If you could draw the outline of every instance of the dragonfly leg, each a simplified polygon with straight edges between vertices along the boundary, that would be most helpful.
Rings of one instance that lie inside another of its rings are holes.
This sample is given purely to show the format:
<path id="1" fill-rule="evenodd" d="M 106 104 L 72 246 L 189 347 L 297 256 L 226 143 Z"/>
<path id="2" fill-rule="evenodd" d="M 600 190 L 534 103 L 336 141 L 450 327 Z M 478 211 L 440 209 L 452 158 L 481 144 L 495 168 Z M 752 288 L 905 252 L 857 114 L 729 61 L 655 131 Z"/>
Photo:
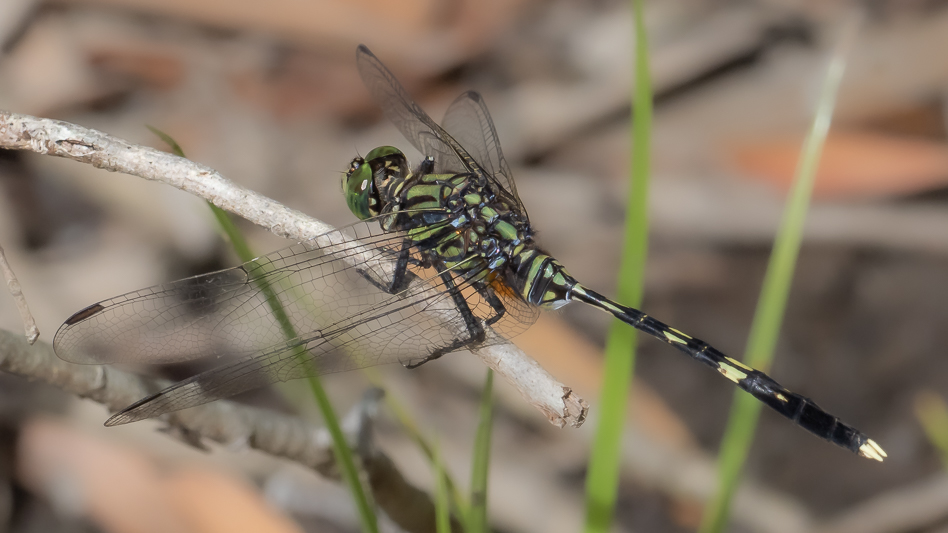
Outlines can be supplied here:
<path id="1" fill-rule="evenodd" d="M 406 368 L 412 369 L 430 361 L 437 359 L 446 354 L 473 345 L 483 342 L 486 337 L 486 332 L 478 319 L 473 313 L 464 296 L 458 288 L 450 272 L 444 271 L 440 276 L 457 309 L 463 318 L 470 337 L 465 339 L 456 339 L 448 345 L 438 349 L 417 363 L 405 364 Z"/>
<path id="2" fill-rule="evenodd" d="M 386 284 L 381 283 L 374 278 L 371 274 L 361 269 L 356 269 L 363 277 L 378 289 L 390 294 L 395 294 L 407 288 L 416 276 L 412 273 L 408 271 L 408 265 L 418 263 L 410 255 L 412 243 L 411 239 L 405 238 L 399 251 L 391 280 Z"/>
<path id="3" fill-rule="evenodd" d="M 487 302 L 496 313 L 484 322 L 487 326 L 491 326 L 500 320 L 505 314 L 507 310 L 503 303 L 491 287 L 485 285 L 479 289 L 479 293 L 484 297 Z"/>
<path id="4" fill-rule="evenodd" d="M 393 294 L 402 291 L 411 282 L 415 275 L 408 271 L 408 267 L 410 256 L 410 248 L 413 242 L 408 237 L 403 240 L 402 246 L 397 259 L 392 279 L 387 291 Z"/>

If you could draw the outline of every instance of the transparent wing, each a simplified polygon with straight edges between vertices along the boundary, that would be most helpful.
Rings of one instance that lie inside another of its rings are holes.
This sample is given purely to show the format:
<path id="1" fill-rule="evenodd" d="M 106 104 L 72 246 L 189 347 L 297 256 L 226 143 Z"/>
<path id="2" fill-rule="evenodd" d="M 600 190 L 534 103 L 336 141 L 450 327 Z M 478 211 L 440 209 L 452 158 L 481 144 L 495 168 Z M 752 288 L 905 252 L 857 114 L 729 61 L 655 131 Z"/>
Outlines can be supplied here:
<path id="1" fill-rule="evenodd" d="M 471 90 L 459 96 L 449 107 L 442 122 L 443 128 L 467 150 L 481 165 L 487 173 L 488 178 L 518 206 L 525 216 L 526 210 L 518 195 L 512 173 L 502 151 L 497 132 L 485 102 L 479 93 Z"/>
<path id="2" fill-rule="evenodd" d="M 198 405 L 278 382 L 388 363 L 399 362 L 407 366 L 418 364 L 431 357 L 465 348 L 473 342 L 466 328 L 463 312 L 453 303 L 452 294 L 462 294 L 472 315 L 482 322 L 496 313 L 485 300 L 480 299 L 468 279 L 477 273 L 469 272 L 462 276 L 451 274 L 455 288 L 447 290 L 438 277 L 424 281 L 419 278 L 409 289 L 378 304 L 354 313 L 327 327 L 277 344 L 265 350 L 242 357 L 187 379 L 130 406 L 110 419 L 106 425 L 119 425 Z M 491 332 L 479 346 L 507 342 L 504 337 Z M 511 314 L 508 323 L 517 320 L 517 315 Z"/>
<path id="3" fill-rule="evenodd" d="M 360 44 L 357 50 L 357 67 L 365 85 L 382 109 L 384 114 L 423 155 L 435 157 L 435 171 L 439 173 L 458 173 L 471 172 L 486 176 L 487 174 L 478 161 L 470 155 L 464 147 L 439 125 L 414 102 L 394 76 L 368 48 Z"/>
<path id="4" fill-rule="evenodd" d="M 442 137 L 443 130 L 415 103 L 394 76 L 366 46 L 359 45 L 356 56 L 357 67 L 365 85 L 376 102 L 380 105 L 386 118 L 396 126 L 411 144 L 425 156 L 433 156 L 438 166 L 437 171 L 442 172 L 441 165 L 450 163 L 454 172 L 466 172 L 470 171 L 461 164 L 461 160 L 455 151 Z"/>
<path id="5" fill-rule="evenodd" d="M 473 341 L 468 325 L 472 316 L 481 325 L 499 313 L 482 295 L 483 289 L 471 282 L 483 273 L 478 269 L 441 273 L 411 265 L 406 289 L 394 295 L 387 291 L 395 271 L 396 258 L 405 254 L 420 266 L 423 250 L 411 245 L 402 233 L 384 233 L 375 219 L 338 230 L 232 268 L 140 290 L 94 304 L 70 317 L 57 333 L 53 342 L 58 355 L 65 360 L 83 363 L 141 362 L 158 363 L 199 359 L 219 360 L 221 365 L 178 384 L 129 408 L 110 423 L 123 423 L 189 407 L 280 381 L 395 362 L 411 365 L 432 356 L 464 348 Z M 506 342 L 504 337 L 518 333 L 535 320 L 535 309 L 515 300 L 497 322 L 486 343 Z M 279 301 L 285 324 L 272 309 L 270 299 Z M 455 303 L 459 297 L 465 302 L 463 309 Z"/>
<path id="6" fill-rule="evenodd" d="M 383 285 L 392 277 L 394 256 L 404 243 L 404 234 L 383 232 L 377 221 L 363 221 L 256 259 L 239 266 L 136 291 L 94 304 L 70 317 L 53 338 L 57 354 L 66 361 L 95 364 L 125 362 L 164 363 L 262 352 L 287 338 L 283 328 L 267 301 L 269 291 L 279 300 L 294 331 L 304 333 L 318 330 L 360 310 L 380 303 L 391 296 L 375 288 L 372 282 Z"/>

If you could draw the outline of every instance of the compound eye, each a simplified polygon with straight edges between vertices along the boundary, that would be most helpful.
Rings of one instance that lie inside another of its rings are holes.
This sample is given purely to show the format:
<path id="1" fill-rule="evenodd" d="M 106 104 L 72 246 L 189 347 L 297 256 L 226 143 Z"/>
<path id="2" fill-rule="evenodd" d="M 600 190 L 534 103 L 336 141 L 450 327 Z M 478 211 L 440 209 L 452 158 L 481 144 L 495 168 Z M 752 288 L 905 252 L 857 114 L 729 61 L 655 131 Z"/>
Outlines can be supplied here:
<path id="1" fill-rule="evenodd" d="M 392 155 L 398 155 L 404 157 L 403 153 L 398 149 L 394 147 L 390 146 L 382 146 L 374 149 L 369 152 L 364 159 L 366 162 L 370 162 L 376 159 Z"/>
<path id="2" fill-rule="evenodd" d="M 343 186 L 347 204 L 352 212 L 361 219 L 365 219 L 370 217 L 369 206 L 369 198 L 372 187 L 372 175 L 370 166 L 366 164 L 358 164 L 358 166 L 355 160 L 345 178 Z"/>

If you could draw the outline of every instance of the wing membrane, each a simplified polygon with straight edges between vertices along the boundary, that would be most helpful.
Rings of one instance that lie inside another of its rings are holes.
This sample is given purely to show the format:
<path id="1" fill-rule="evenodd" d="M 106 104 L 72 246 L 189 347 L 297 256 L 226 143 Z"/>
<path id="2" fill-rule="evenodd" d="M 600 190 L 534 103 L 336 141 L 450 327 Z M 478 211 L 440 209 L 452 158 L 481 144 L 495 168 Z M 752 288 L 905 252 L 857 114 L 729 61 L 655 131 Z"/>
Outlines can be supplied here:
<path id="1" fill-rule="evenodd" d="M 372 284 L 385 285 L 392 276 L 393 256 L 404 242 L 404 234 L 383 232 L 375 220 L 364 221 L 258 258 L 237 267 L 143 289 L 100 302 L 68 319 L 55 336 L 54 343 L 58 355 L 67 361 L 93 364 L 126 362 L 163 363 L 227 356 L 233 357 L 264 351 L 286 339 L 286 332 L 268 303 L 266 287 L 278 299 L 295 331 L 308 332 L 317 330 L 367 308 L 378 305 L 391 296 Z"/>
<path id="2" fill-rule="evenodd" d="M 496 129 L 485 102 L 478 92 L 468 91 L 458 97 L 449 107 L 442 122 L 443 128 L 467 150 L 486 172 L 487 177 L 520 208 L 521 212 L 526 216 L 526 210 L 518 195 L 512 173 L 502 151 Z"/>
<path id="3" fill-rule="evenodd" d="M 433 280 L 418 279 L 411 287 L 398 295 L 388 297 L 383 303 L 353 314 L 325 328 L 281 342 L 264 350 L 235 359 L 229 359 L 222 365 L 176 384 L 129 407 L 109 420 L 108 425 L 123 424 L 198 405 L 278 382 L 396 362 L 409 365 L 419 362 L 468 335 L 461 312 L 452 302 L 451 293 L 436 285 Z M 453 273 L 457 291 L 468 292 L 473 290 L 468 280 L 474 273 L 468 272 L 462 277 Z M 483 302 L 472 305 L 472 312 L 481 319 L 492 311 Z M 491 337 L 486 343 L 507 342 L 500 337 Z"/>
<path id="4" fill-rule="evenodd" d="M 110 419 L 106 425 L 119 425 L 198 405 L 278 382 L 396 362 L 406 365 L 418 364 L 433 355 L 464 348 L 470 334 L 466 328 L 463 312 L 452 301 L 452 293 L 460 293 L 474 317 L 482 323 L 496 315 L 496 311 L 480 295 L 472 282 L 481 272 L 476 269 L 462 273 L 444 272 L 425 280 L 418 277 L 411 287 L 378 305 L 351 315 L 326 328 L 282 342 L 263 351 L 249 355 L 189 378 L 132 405 Z M 500 295 L 505 304 L 511 303 L 497 324 L 497 332 L 488 330 L 486 338 L 477 346 L 508 342 L 505 337 L 520 332 L 536 320 L 538 310 L 508 295 Z M 450 276 L 452 290 L 435 284 L 442 274 Z M 444 350 L 448 346 L 456 346 L 451 350 Z"/>
<path id="5" fill-rule="evenodd" d="M 470 172 L 486 176 L 487 174 L 478 161 L 470 155 L 464 147 L 430 117 L 418 104 L 414 102 L 394 76 L 370 50 L 361 44 L 357 50 L 357 67 L 365 85 L 382 109 L 385 115 L 424 156 L 433 156 L 435 160 L 435 171 L 441 173 L 459 173 Z"/>
<path id="6" fill-rule="evenodd" d="M 474 281 L 483 273 L 480 268 L 443 272 L 413 266 L 407 288 L 394 295 L 382 289 L 391 283 L 395 259 L 407 243 L 403 234 L 382 232 L 377 220 L 368 220 L 261 257 L 234 268 L 140 290 L 95 304 L 71 317 L 57 332 L 54 343 L 58 355 L 66 360 L 83 363 L 141 362 L 150 364 L 199 359 L 218 360 L 222 364 L 137 403 L 111 420 L 111 424 L 125 423 L 208 402 L 276 382 L 396 362 L 409 365 L 444 352 L 462 348 L 471 339 L 464 312 L 455 305 L 452 296 L 459 293 L 477 322 L 482 324 L 498 313 L 479 293 Z M 536 319 L 536 310 L 501 293 L 506 311 L 483 344 L 506 342 L 505 338 L 520 332 Z M 275 297 L 296 335 L 290 337 L 267 300 Z M 423 250 L 409 245 L 409 256 L 421 261 Z"/>

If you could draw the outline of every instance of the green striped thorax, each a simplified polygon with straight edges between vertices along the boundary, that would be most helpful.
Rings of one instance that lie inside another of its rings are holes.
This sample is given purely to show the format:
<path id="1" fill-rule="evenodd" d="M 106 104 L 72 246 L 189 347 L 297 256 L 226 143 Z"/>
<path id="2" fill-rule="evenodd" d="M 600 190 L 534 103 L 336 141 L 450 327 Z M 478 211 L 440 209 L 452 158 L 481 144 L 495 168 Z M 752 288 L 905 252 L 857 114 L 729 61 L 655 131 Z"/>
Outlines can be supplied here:
<path id="1" fill-rule="evenodd" d="M 474 282 L 499 288 L 496 284 L 502 284 L 533 305 L 555 309 L 567 303 L 576 282 L 559 262 L 537 249 L 529 223 L 518 207 L 495 192 L 496 183 L 475 172 L 447 174 L 412 173 L 403 152 L 390 145 L 372 149 L 366 156 L 353 158 L 342 184 L 347 203 L 353 213 L 362 220 L 387 213 L 380 222 L 385 230 L 403 230 L 416 243 L 424 243 L 422 253 L 447 268 L 471 274 Z"/>

